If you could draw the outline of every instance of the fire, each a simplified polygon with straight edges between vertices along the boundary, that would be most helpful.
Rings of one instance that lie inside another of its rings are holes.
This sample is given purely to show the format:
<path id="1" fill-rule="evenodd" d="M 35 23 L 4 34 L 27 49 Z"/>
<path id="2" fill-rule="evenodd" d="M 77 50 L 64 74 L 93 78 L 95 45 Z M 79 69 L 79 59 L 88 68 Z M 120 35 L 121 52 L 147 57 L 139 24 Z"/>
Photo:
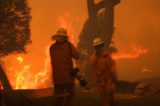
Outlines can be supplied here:
<path id="1" fill-rule="evenodd" d="M 78 36 L 83 25 L 83 24 L 80 23 L 84 23 L 84 22 L 86 18 L 83 16 L 78 16 L 76 17 L 72 16 L 69 12 L 65 12 L 61 14 L 60 14 L 58 18 L 58 19 L 60 26 L 61 27 L 66 28 L 68 32 L 69 38 L 70 36 L 70 40 L 75 46 L 77 44 L 78 40 Z"/>
<path id="2" fill-rule="evenodd" d="M 51 71 L 49 49 L 50 43 L 45 49 L 45 56 L 46 54 L 43 66 L 41 65 L 39 66 L 43 67 L 35 70 L 34 67 L 33 69 L 34 65 L 39 65 L 40 63 L 41 62 L 33 61 L 33 57 L 30 59 L 28 54 L 23 56 L 23 54 L 14 55 L 4 59 L 5 63 L 6 63 L 5 65 L 6 69 L 4 70 L 7 70 L 6 73 L 11 84 L 13 89 L 36 89 L 48 87 L 52 86 L 51 75 Z M 67 29 L 70 40 L 74 45 L 76 45 L 78 41 L 78 36 L 81 30 L 82 26 L 82 24 L 85 20 L 86 19 L 82 16 L 78 16 L 73 18 L 69 12 L 66 12 L 59 15 L 58 20 L 61 28 L 62 27 L 63 27 Z M 80 23 L 78 26 L 77 23 Z M 27 62 L 25 61 L 28 60 Z M 36 58 L 35 60 L 37 60 Z"/>
<path id="3" fill-rule="evenodd" d="M 49 45 L 46 49 L 46 58 L 44 62 L 44 70 L 42 70 L 35 74 L 32 74 L 31 69 L 31 65 L 27 64 L 29 65 L 24 65 L 21 71 L 19 73 L 19 70 L 16 74 L 16 82 L 15 89 L 33 89 L 44 88 L 48 86 L 45 84 L 48 79 L 49 81 L 50 74 L 49 76 L 49 72 L 48 72 L 50 67 L 49 66 L 50 62 L 49 51 Z M 19 64 L 23 64 L 23 62 L 24 61 L 21 61 L 25 59 L 22 57 L 18 57 L 17 60 L 21 63 Z"/>
<path id="4" fill-rule="evenodd" d="M 67 28 L 68 34 L 70 37 L 71 42 L 73 42 L 75 44 L 76 43 L 74 39 L 75 39 L 74 35 L 75 33 L 73 27 L 73 23 L 71 18 L 72 18 L 69 12 L 68 12 L 64 13 L 64 14 L 59 16 L 58 19 L 61 27 L 65 28 L 66 30 Z"/>
<path id="5" fill-rule="evenodd" d="M 51 87 L 52 85 L 50 79 L 51 81 L 51 74 L 50 59 L 49 50 L 49 46 L 47 46 L 45 50 L 45 59 L 43 65 L 40 65 L 39 69 L 34 70 L 33 66 L 37 64 L 33 64 L 33 62 L 37 63 L 38 66 L 41 63 L 36 61 L 31 61 L 30 58 L 26 58 L 29 57 L 25 55 L 23 56 L 19 54 L 20 55 L 14 55 L 7 58 L 4 58 L 3 61 L 5 62 L 4 67 L 5 67 L 4 70 L 5 70 L 11 85 L 13 89 L 37 89 Z M 26 60 L 29 60 L 29 62 L 26 62 Z"/>
<path id="6" fill-rule="evenodd" d="M 28 82 L 30 78 L 31 80 L 31 75 L 29 71 L 30 69 L 30 65 L 25 65 L 21 71 L 17 73 L 16 74 L 16 85 L 15 89 L 26 89 L 31 85 L 28 83 L 26 83 L 27 80 Z"/>
<path id="7" fill-rule="evenodd" d="M 128 53 L 117 53 L 112 55 L 113 58 L 116 59 L 131 59 L 140 57 L 142 55 L 147 54 L 149 50 L 144 48 L 138 47 L 134 47 L 136 48 L 133 48 L 132 52 Z"/>
<path id="8" fill-rule="evenodd" d="M 50 66 L 50 61 L 49 50 L 49 46 L 47 46 L 47 47 L 45 50 L 46 55 L 45 57 L 43 69 L 39 70 L 32 70 L 32 62 L 28 64 L 25 63 L 26 58 L 22 56 L 18 56 L 16 57 L 16 61 L 14 64 L 19 63 L 17 64 L 21 66 L 19 67 L 20 66 L 11 67 L 7 67 L 10 72 L 12 72 L 10 76 L 10 80 L 13 86 L 13 89 L 36 89 L 48 87 L 48 86 L 46 83 L 47 81 L 51 79 L 50 72 L 49 74 Z M 76 25 L 78 24 L 79 23 L 83 23 L 83 22 L 85 19 L 81 17 L 79 17 L 73 18 L 69 12 L 65 12 L 67 13 L 60 14 L 58 18 L 60 26 L 66 28 L 70 37 L 71 42 L 72 42 L 76 45 L 78 41 L 78 30 L 80 31 L 81 27 L 82 29 L 82 24 L 80 24 L 81 26 Z M 143 48 L 139 47 L 135 47 L 131 52 L 125 53 L 117 53 L 112 55 L 114 59 L 131 59 L 140 57 L 140 56 L 148 53 L 148 49 Z M 149 70 L 145 69 L 143 69 L 142 72 L 149 72 Z M 87 55 L 85 52 L 84 50 L 84 54 Z M 74 24 L 74 22 L 77 23 L 77 24 Z"/>
<path id="9" fill-rule="evenodd" d="M 23 57 L 19 56 L 18 58 L 17 56 L 17 62 L 18 60 L 21 65 L 24 60 Z"/>
<path id="10" fill-rule="evenodd" d="M 47 67 L 48 63 L 49 62 L 48 57 L 46 59 L 44 65 L 44 70 L 40 71 L 37 73 L 33 75 L 33 73 L 31 71 L 31 66 L 30 64 L 24 65 L 23 64 L 23 61 L 20 61 L 25 59 L 22 57 L 17 57 L 17 62 L 18 60 L 20 64 L 24 66 L 21 67 L 23 68 L 19 71 L 18 69 L 17 72 L 15 74 L 15 78 L 16 78 L 15 82 L 15 86 L 12 88 L 17 89 L 36 89 L 45 87 L 45 81 L 49 79 L 48 71 Z M 11 69 L 13 69 L 12 67 Z"/>

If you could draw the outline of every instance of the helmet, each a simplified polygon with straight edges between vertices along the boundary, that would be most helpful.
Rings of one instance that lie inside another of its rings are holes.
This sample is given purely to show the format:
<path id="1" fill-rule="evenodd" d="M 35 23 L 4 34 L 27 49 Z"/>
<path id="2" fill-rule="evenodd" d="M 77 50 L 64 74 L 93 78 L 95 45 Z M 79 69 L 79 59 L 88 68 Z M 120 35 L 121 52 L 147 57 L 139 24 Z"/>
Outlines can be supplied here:
<path id="1" fill-rule="evenodd" d="M 56 35 L 67 36 L 67 30 L 64 28 L 59 28 L 56 33 Z"/>
<path id="2" fill-rule="evenodd" d="M 93 47 L 103 44 L 104 44 L 104 43 L 101 38 L 95 38 L 93 41 Z"/>

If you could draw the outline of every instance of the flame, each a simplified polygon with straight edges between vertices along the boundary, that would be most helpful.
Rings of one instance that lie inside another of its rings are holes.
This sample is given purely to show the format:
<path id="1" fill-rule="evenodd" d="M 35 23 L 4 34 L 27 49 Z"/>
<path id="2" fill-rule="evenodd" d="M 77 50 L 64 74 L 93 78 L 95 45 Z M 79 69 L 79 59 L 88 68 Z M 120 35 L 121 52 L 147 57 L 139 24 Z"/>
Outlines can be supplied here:
<path id="1" fill-rule="evenodd" d="M 23 57 L 19 56 L 18 58 L 17 56 L 17 62 L 18 60 L 21 65 L 24 60 Z"/>
<path id="2" fill-rule="evenodd" d="M 69 13 L 71 12 L 65 12 L 63 13 L 58 16 L 58 20 L 60 25 L 60 27 L 62 27 L 66 29 L 67 29 L 69 37 L 70 37 L 70 41 L 75 45 L 77 44 L 78 40 L 78 36 L 80 32 L 83 25 L 83 24 L 80 23 L 84 23 L 84 22 L 86 18 L 83 16 L 78 16 L 73 18 L 73 16 Z"/>
<path id="3" fill-rule="evenodd" d="M 50 67 L 51 69 L 50 64 L 49 47 L 48 45 L 45 50 L 46 56 L 44 63 L 44 69 L 39 71 L 38 72 L 34 74 L 32 72 L 32 68 L 31 70 L 32 65 L 30 64 L 25 64 L 24 61 L 25 63 L 25 58 L 21 56 L 17 56 L 16 61 L 17 59 L 17 61 L 21 67 L 20 69 L 15 69 L 15 67 L 9 67 L 8 70 L 16 72 L 15 75 L 15 85 L 12 87 L 15 89 L 35 89 L 47 87 L 46 82 L 47 80 L 51 79 L 49 73 Z M 133 48 L 131 52 L 127 53 L 120 53 L 114 54 L 112 55 L 114 59 L 131 59 L 140 57 L 140 56 L 148 53 L 148 49 L 143 48 L 139 47 L 134 47 L 136 48 Z M 143 68 L 142 71 L 143 73 L 147 73 L 152 71 L 147 68 Z M 13 79 L 12 77 L 11 79 Z"/>
<path id="4" fill-rule="evenodd" d="M 44 70 L 40 71 L 34 75 L 33 74 L 31 71 L 31 65 L 27 64 L 29 65 L 24 65 L 22 69 L 22 70 L 16 72 L 15 77 L 16 79 L 15 86 L 12 88 L 17 89 L 35 89 L 42 88 L 46 87 L 45 83 L 47 79 L 48 80 L 49 79 L 48 70 L 46 66 L 46 65 L 48 62 L 48 61 L 46 58 L 44 65 L 44 67 L 45 65 Z M 25 59 L 22 57 L 21 57 L 21 58 Z"/>
<path id="5" fill-rule="evenodd" d="M 49 74 L 50 66 L 50 65 L 49 46 L 47 46 L 45 50 L 46 56 L 45 60 L 44 61 L 44 65 L 43 69 L 38 71 L 39 72 L 34 73 L 32 73 L 36 71 L 32 70 L 32 62 L 29 64 L 24 63 L 25 59 L 26 58 L 22 56 L 18 56 L 17 55 L 16 60 L 20 66 L 21 67 L 10 67 L 7 69 L 14 72 L 14 78 L 12 74 L 10 80 L 10 81 L 14 82 L 13 87 L 13 89 L 34 89 L 43 88 L 47 87 L 46 82 L 47 80 L 51 79 Z M 66 12 L 59 15 L 58 19 L 60 26 L 61 27 L 66 28 L 68 32 L 68 34 L 72 43 L 76 45 L 78 41 L 78 31 L 79 29 L 79 32 L 82 27 L 82 24 L 86 18 L 80 17 L 73 18 L 71 14 L 68 12 Z M 125 53 L 117 53 L 112 55 L 113 58 L 116 59 L 132 59 L 137 58 L 143 55 L 148 53 L 148 49 L 139 47 L 134 47 L 131 52 Z M 149 72 L 151 71 L 146 68 L 145 68 L 141 71 L 144 72 Z M 83 53 L 84 55 L 88 55 L 84 50 Z M 76 64 L 73 65 L 76 66 Z M 85 62 L 84 63 L 85 65 Z"/>
<path id="6" fill-rule="evenodd" d="M 45 55 L 44 66 L 42 66 L 42 69 L 37 70 L 33 70 L 33 62 L 26 63 L 27 55 L 26 58 L 24 54 L 24 56 L 17 55 L 19 56 L 13 56 L 15 60 L 14 61 L 12 57 L 12 61 L 9 62 L 9 64 L 4 64 L 7 74 L 7 75 L 9 79 L 13 89 L 35 89 L 44 88 L 52 86 L 50 79 L 51 79 L 50 69 L 51 69 L 50 64 L 49 45 L 45 49 Z"/>
<path id="7" fill-rule="evenodd" d="M 4 59 L 4 61 L 6 61 L 9 63 L 5 64 L 7 72 L 7 75 L 11 84 L 13 89 L 36 89 L 48 87 L 52 86 L 51 77 L 51 68 L 49 50 L 50 45 L 45 48 L 45 57 L 43 69 L 33 70 L 33 61 L 31 61 L 28 63 L 26 63 L 26 60 L 31 60 L 27 58 L 29 56 L 16 55 L 16 56 L 14 55 Z M 78 36 L 81 30 L 82 26 L 82 24 L 85 20 L 86 19 L 82 16 L 74 17 L 73 18 L 69 12 L 66 12 L 59 15 L 58 20 L 61 28 L 62 27 L 63 27 L 67 29 L 70 40 L 74 45 L 76 45 L 78 41 Z M 80 25 L 76 25 L 79 23 L 80 23 Z M 33 60 L 33 59 L 34 58 L 30 59 Z M 36 63 L 39 64 L 39 63 L 40 62 Z"/>
<path id="8" fill-rule="evenodd" d="M 31 78 L 31 73 L 29 72 L 30 68 L 30 65 L 25 65 L 22 70 L 23 71 L 21 71 L 17 73 L 16 74 L 16 87 L 14 88 L 19 89 L 27 89 L 29 85 L 30 84 L 25 82 L 30 80 L 29 79 Z"/>
<path id="9" fill-rule="evenodd" d="M 132 52 L 128 53 L 120 53 L 112 54 L 113 59 L 132 59 L 137 58 L 143 55 L 148 53 L 149 50 L 144 48 L 138 47 L 134 47 L 136 48 L 133 48 Z"/>
<path id="10" fill-rule="evenodd" d="M 66 29 L 67 29 L 68 33 L 68 34 L 70 37 L 71 43 L 72 41 L 75 45 L 76 44 L 75 40 L 73 39 L 75 39 L 74 35 L 75 33 L 73 27 L 73 22 L 71 18 L 71 16 L 69 12 L 65 12 L 64 14 L 59 16 L 58 18 L 60 25 L 60 27 L 62 27 Z"/>
<path id="11" fill-rule="evenodd" d="M 31 65 L 24 65 L 23 69 L 20 72 L 16 73 L 16 87 L 14 88 L 19 89 L 34 89 L 47 87 L 47 85 L 45 84 L 47 80 L 48 80 L 50 76 L 49 77 L 49 72 L 48 72 L 50 68 L 49 66 L 50 62 L 49 51 L 49 47 L 48 45 L 45 51 L 46 53 L 46 58 L 44 62 L 44 69 L 40 71 L 34 75 L 32 74 L 30 69 L 31 67 Z M 23 60 L 24 60 L 22 56 L 21 58 Z"/>

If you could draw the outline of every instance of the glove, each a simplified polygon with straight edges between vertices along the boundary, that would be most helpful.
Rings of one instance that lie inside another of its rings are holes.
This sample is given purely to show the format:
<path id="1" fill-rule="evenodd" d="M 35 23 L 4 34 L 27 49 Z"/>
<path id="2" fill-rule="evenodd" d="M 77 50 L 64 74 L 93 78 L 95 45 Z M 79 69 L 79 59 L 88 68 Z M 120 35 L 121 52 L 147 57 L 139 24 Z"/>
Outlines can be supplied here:
<path id="1" fill-rule="evenodd" d="M 78 72 L 79 72 L 79 69 L 78 68 L 74 68 L 70 73 L 72 76 L 76 77 Z"/>
<path id="2" fill-rule="evenodd" d="M 84 87 L 88 84 L 87 83 L 85 79 L 83 79 L 78 82 L 80 82 L 80 86 L 83 87 Z"/>

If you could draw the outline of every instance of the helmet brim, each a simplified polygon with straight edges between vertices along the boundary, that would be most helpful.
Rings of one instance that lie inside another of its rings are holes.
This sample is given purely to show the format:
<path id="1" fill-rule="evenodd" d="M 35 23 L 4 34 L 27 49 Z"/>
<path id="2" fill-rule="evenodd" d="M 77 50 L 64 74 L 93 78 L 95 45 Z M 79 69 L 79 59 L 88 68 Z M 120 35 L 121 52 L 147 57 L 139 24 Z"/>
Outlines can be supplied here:
<path id="1" fill-rule="evenodd" d="M 101 43 L 94 44 L 93 47 L 100 46 L 98 45 L 102 45 L 105 44 L 101 42 Z"/>
<path id="2" fill-rule="evenodd" d="M 51 39 L 57 39 L 57 37 L 69 37 L 67 35 L 55 34 L 56 35 L 52 35 Z"/>

